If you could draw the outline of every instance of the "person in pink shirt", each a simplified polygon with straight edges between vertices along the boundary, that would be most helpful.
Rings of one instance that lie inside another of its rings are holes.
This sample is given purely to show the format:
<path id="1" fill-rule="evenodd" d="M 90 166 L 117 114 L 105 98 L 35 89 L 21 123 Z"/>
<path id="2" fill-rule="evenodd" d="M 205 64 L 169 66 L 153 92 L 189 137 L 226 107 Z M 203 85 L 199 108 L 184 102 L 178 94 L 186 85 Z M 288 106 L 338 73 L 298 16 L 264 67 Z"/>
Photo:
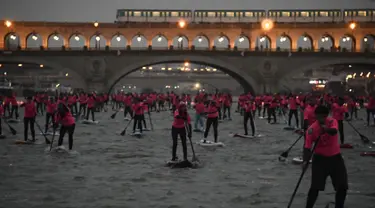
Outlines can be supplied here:
<path id="1" fill-rule="evenodd" d="M 340 151 L 340 146 L 338 140 L 338 124 L 335 118 L 328 117 L 329 109 L 324 106 L 320 106 L 315 109 L 316 120 L 308 129 L 306 133 L 306 141 L 304 146 L 303 163 L 305 167 L 312 157 L 312 166 L 311 183 L 307 199 L 306 208 L 313 208 L 319 194 L 319 191 L 324 191 L 325 189 L 326 178 L 330 176 L 334 188 L 336 192 L 335 201 L 335 208 L 344 208 L 344 205 L 348 188 L 348 179 L 346 167 Z M 314 152 L 311 151 L 312 145 L 315 141 L 317 143 Z"/>
<path id="2" fill-rule="evenodd" d="M 78 99 L 79 105 L 79 110 L 78 114 L 81 115 L 84 115 L 82 116 L 86 115 L 87 99 L 87 97 L 85 93 L 81 93 Z M 83 111 L 83 114 L 82 113 Z"/>
<path id="3" fill-rule="evenodd" d="M 35 104 L 32 97 L 27 97 L 27 101 L 20 106 L 23 107 L 24 107 L 24 141 L 28 141 L 28 128 L 30 123 L 30 129 L 32 137 L 32 142 L 35 142 L 35 130 L 34 126 L 35 122 L 35 118 L 37 114 L 37 112 Z"/>
<path id="4" fill-rule="evenodd" d="M 89 94 L 87 99 L 86 101 L 87 105 L 87 109 L 86 120 L 89 120 L 90 111 L 91 112 L 92 120 L 93 121 L 95 121 L 94 111 L 96 99 L 93 94 Z"/>
<path id="5" fill-rule="evenodd" d="M 299 126 L 299 122 L 297 108 L 297 99 L 294 95 L 290 94 L 287 101 L 289 109 L 288 124 L 289 127 L 291 127 L 291 121 L 293 116 L 295 117 L 296 125 L 297 129 Z"/>
<path id="6" fill-rule="evenodd" d="M 130 93 L 127 94 L 127 95 L 123 97 L 124 109 L 124 117 L 126 120 L 127 116 L 128 112 L 131 118 L 133 113 L 132 111 L 132 107 L 133 95 Z"/>
<path id="7" fill-rule="evenodd" d="M 344 144 L 344 126 L 343 122 L 344 118 L 348 118 L 348 111 L 346 106 L 344 106 L 344 99 L 340 97 L 337 103 L 333 103 L 331 107 L 332 113 L 332 117 L 337 120 L 338 124 L 338 130 L 340 134 L 340 138 L 341 144 Z"/>
<path id="8" fill-rule="evenodd" d="M 205 110 L 205 114 L 207 114 L 206 127 L 204 134 L 204 143 L 206 143 L 206 139 L 211 126 L 212 124 L 214 131 L 214 142 L 217 143 L 218 135 L 218 124 L 219 110 L 215 101 L 211 100 Z"/>
<path id="9" fill-rule="evenodd" d="M 251 101 L 246 101 L 248 102 L 244 102 L 242 108 L 243 108 L 245 112 L 244 113 L 244 119 L 243 123 L 244 125 L 245 135 L 248 135 L 248 129 L 247 124 L 249 119 L 250 119 L 250 123 L 252 131 L 252 136 L 255 136 L 255 127 L 254 118 L 252 114 L 253 110 L 256 104 Z"/>
<path id="10" fill-rule="evenodd" d="M 53 124 L 54 118 L 54 116 L 56 112 L 57 108 L 57 102 L 56 104 L 55 99 L 54 97 L 50 97 L 50 100 L 47 101 L 46 106 L 46 117 L 45 128 L 45 132 L 43 133 L 47 133 L 49 124 L 50 119 L 51 120 Z"/>
<path id="11" fill-rule="evenodd" d="M 188 133 L 188 137 L 191 137 L 192 134 L 191 129 L 191 120 L 190 116 L 187 111 L 187 108 L 185 103 L 181 103 L 178 108 L 174 113 L 174 120 L 172 126 L 172 138 L 173 142 L 172 151 L 172 161 L 177 161 L 178 159 L 176 155 L 177 147 L 177 143 L 178 137 L 179 135 L 182 143 L 183 151 L 183 159 L 184 161 L 188 161 L 187 154 L 187 145 L 186 138 Z"/>
<path id="12" fill-rule="evenodd" d="M 204 113 L 205 108 L 204 104 L 200 98 L 195 105 L 194 107 L 195 109 L 195 114 L 194 127 L 194 131 L 200 132 L 204 127 L 204 125 L 203 121 L 202 116 Z M 199 123 L 199 128 L 198 126 Z"/>
<path id="13" fill-rule="evenodd" d="M 136 129 L 137 124 L 140 131 L 141 134 L 143 130 L 142 123 L 143 119 L 144 121 L 144 111 L 146 106 L 147 108 L 147 105 L 144 105 L 142 102 L 141 103 L 139 98 L 135 98 L 134 100 L 134 104 L 132 105 L 133 115 L 134 113 L 133 118 L 134 122 L 133 129 L 133 133 L 135 133 Z"/>
<path id="14" fill-rule="evenodd" d="M 73 136 L 75 128 L 75 120 L 71 113 L 70 109 L 64 104 L 62 103 L 58 105 L 58 110 L 55 116 L 54 128 L 55 130 L 60 122 L 61 126 L 59 134 L 60 134 L 58 142 L 58 146 L 61 146 L 63 143 L 63 139 L 67 131 L 68 135 L 69 143 L 69 150 L 72 150 L 73 144 Z"/>
<path id="15" fill-rule="evenodd" d="M 273 124 L 276 124 L 277 122 L 276 112 L 276 108 L 278 108 L 279 104 L 277 99 L 275 98 L 273 98 L 270 102 L 267 109 L 267 113 L 268 117 L 267 119 L 269 124 L 271 124 L 271 115 L 273 118 Z"/>
<path id="16" fill-rule="evenodd" d="M 368 104 L 366 108 L 367 117 L 366 121 L 367 119 L 367 126 L 370 126 L 370 114 L 373 119 L 375 125 L 375 95 L 371 95 L 373 96 L 370 96 L 368 100 Z"/>

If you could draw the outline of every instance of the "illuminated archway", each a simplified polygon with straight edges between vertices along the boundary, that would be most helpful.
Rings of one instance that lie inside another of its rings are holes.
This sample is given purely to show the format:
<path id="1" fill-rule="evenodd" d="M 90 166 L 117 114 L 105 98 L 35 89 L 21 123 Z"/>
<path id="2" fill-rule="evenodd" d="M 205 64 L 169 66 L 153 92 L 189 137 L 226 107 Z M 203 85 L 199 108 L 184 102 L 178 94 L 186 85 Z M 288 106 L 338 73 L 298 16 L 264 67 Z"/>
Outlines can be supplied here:
<path id="1" fill-rule="evenodd" d="M 26 48 L 29 49 L 39 49 L 42 45 L 42 39 L 41 35 L 40 35 L 36 33 L 32 33 L 27 36 L 26 37 Z"/>
<path id="2" fill-rule="evenodd" d="M 277 49 L 280 49 L 280 51 L 290 51 L 292 47 L 291 45 L 292 41 L 290 37 L 288 35 L 284 34 L 282 35 L 278 37 L 277 36 L 276 45 Z"/>
<path id="3" fill-rule="evenodd" d="M 262 35 L 264 36 L 257 37 L 256 42 L 256 47 L 257 49 L 262 51 L 265 50 L 270 50 L 271 46 L 271 39 L 266 35 Z"/>
<path id="4" fill-rule="evenodd" d="M 60 50 L 63 45 L 64 47 L 64 37 L 61 35 L 57 33 L 53 33 L 55 34 L 52 34 L 48 37 L 47 44 L 48 49 L 55 49 Z"/>
<path id="5" fill-rule="evenodd" d="M 331 36 L 327 34 L 325 35 L 323 35 L 318 41 L 318 46 L 319 50 L 329 51 L 334 45 L 334 38 Z"/>
<path id="6" fill-rule="evenodd" d="M 4 37 L 4 45 L 6 50 L 14 50 L 18 49 L 18 48 L 20 45 L 20 39 L 18 34 L 16 33 L 11 32 L 11 33 L 6 34 Z"/>
<path id="7" fill-rule="evenodd" d="M 307 34 L 303 34 L 305 35 L 300 36 L 298 40 L 297 41 L 297 47 L 299 51 L 300 49 L 304 51 L 305 50 L 309 51 L 312 50 L 313 46 L 313 39 Z"/>
<path id="8" fill-rule="evenodd" d="M 69 38 L 69 48 L 72 50 L 83 50 L 84 45 L 85 47 L 86 41 L 86 40 L 84 36 L 78 33 L 74 34 Z M 89 47 L 88 45 L 87 47 Z"/>
<path id="9" fill-rule="evenodd" d="M 237 81 L 244 89 L 244 91 L 249 92 L 256 93 L 254 92 L 261 90 L 255 87 L 258 87 L 257 82 L 244 71 L 234 66 L 229 63 L 216 59 L 207 57 L 197 56 L 178 56 L 174 57 L 167 57 L 159 58 L 155 59 L 151 57 L 126 66 L 115 74 L 108 78 L 108 82 L 109 86 L 108 87 L 110 93 L 114 87 L 121 79 L 145 66 L 150 66 L 158 64 L 173 63 L 183 63 L 187 61 L 191 63 L 200 64 L 209 66 L 214 67 L 218 70 L 226 73 Z"/>
<path id="10" fill-rule="evenodd" d="M 159 50 L 157 49 L 163 50 L 168 49 L 168 40 L 165 36 L 161 35 L 158 35 L 154 37 L 151 42 L 152 42 L 152 46 L 153 50 Z"/>
<path id="11" fill-rule="evenodd" d="M 189 45 L 189 40 L 186 36 L 182 35 L 174 37 L 172 43 L 173 49 L 188 49 Z"/>
<path id="12" fill-rule="evenodd" d="M 224 35 L 221 35 L 219 36 L 214 39 L 214 46 L 215 46 L 217 50 L 227 50 L 230 43 L 229 39 L 228 37 Z"/>
<path id="13" fill-rule="evenodd" d="M 364 36 L 361 41 L 361 51 L 374 51 L 375 45 L 375 36 L 371 34 Z"/>
<path id="14" fill-rule="evenodd" d="M 193 43 L 192 43 L 195 48 L 195 49 L 200 50 L 206 50 L 210 48 L 210 46 L 209 39 L 204 35 L 200 35 L 194 38 Z"/>
<path id="15" fill-rule="evenodd" d="M 127 40 L 124 36 L 120 34 L 117 34 L 112 37 L 110 45 L 111 49 L 115 49 L 119 50 L 124 49 L 127 47 Z"/>
<path id="16" fill-rule="evenodd" d="M 241 35 L 237 37 L 234 43 L 234 46 L 237 47 L 238 50 L 250 50 L 250 41 L 248 37 L 244 35 Z"/>
<path id="17" fill-rule="evenodd" d="M 90 49 L 93 50 L 105 50 L 106 44 L 106 40 L 104 36 L 100 34 L 97 34 L 93 35 L 90 39 Z"/>

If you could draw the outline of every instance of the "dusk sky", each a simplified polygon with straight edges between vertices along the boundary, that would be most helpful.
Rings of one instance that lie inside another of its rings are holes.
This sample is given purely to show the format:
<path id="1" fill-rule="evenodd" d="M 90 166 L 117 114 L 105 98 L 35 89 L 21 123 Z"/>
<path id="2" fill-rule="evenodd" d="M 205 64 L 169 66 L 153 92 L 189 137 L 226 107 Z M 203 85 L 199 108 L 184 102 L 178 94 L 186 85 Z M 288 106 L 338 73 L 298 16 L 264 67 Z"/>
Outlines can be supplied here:
<path id="1" fill-rule="evenodd" d="M 94 21 L 105 22 L 114 22 L 117 9 L 208 9 L 250 9 L 332 9 L 355 8 L 375 8 L 375 1 L 371 0 L 34 0 L 0 0 L 0 19 L 8 19 L 22 21 L 49 21 L 72 22 L 90 22 Z"/>

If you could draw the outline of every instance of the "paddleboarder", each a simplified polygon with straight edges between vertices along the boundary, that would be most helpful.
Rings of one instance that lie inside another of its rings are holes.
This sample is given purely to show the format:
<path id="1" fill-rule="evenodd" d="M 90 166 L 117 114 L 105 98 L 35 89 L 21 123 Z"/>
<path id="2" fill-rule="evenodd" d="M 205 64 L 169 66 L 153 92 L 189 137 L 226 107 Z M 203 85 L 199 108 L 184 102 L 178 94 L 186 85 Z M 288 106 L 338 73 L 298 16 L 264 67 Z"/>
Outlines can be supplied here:
<path id="1" fill-rule="evenodd" d="M 66 105 L 61 103 L 62 104 L 59 104 L 57 112 L 55 116 L 54 128 L 55 130 L 60 122 L 61 126 L 59 134 L 58 146 L 61 146 L 63 143 L 63 139 L 67 131 L 68 135 L 69 143 L 69 150 L 72 150 L 73 144 L 73 136 L 75 128 L 75 120 L 70 110 Z"/>
<path id="2" fill-rule="evenodd" d="M 35 142 L 35 128 L 34 126 L 35 122 L 35 118 L 37 114 L 37 110 L 36 109 L 35 104 L 32 97 L 27 97 L 27 99 L 25 103 L 21 104 L 21 107 L 24 107 L 24 141 L 28 141 L 28 129 L 30 125 L 30 129 L 32 137 L 32 142 Z"/>
<path id="3" fill-rule="evenodd" d="M 177 148 L 177 144 L 178 136 L 180 137 L 182 143 L 183 155 L 183 159 L 184 161 L 188 161 L 187 156 L 187 145 L 186 141 L 187 137 L 191 137 L 192 134 L 191 129 L 191 120 L 190 116 L 187 111 L 187 108 L 185 103 L 180 103 L 177 110 L 174 113 L 174 120 L 172 126 L 172 133 L 171 131 L 173 143 L 172 150 L 172 160 L 170 161 L 177 161 L 178 159 L 176 155 Z M 187 123 L 188 127 L 186 130 L 185 123 Z"/>
<path id="4" fill-rule="evenodd" d="M 320 106 L 315 109 L 316 120 L 308 129 L 306 135 L 306 139 L 304 147 L 303 161 L 304 166 L 309 162 L 312 154 L 312 171 L 310 188 L 308 194 L 306 208 L 313 208 L 318 196 L 319 192 L 325 190 L 326 177 L 330 176 L 336 193 L 335 200 L 335 208 L 344 208 L 344 203 L 346 198 L 348 186 L 348 180 L 346 167 L 340 152 L 340 146 L 338 142 L 338 124 L 335 118 L 329 117 L 329 109 L 324 106 Z M 318 142 L 314 152 L 311 152 L 312 144 L 314 142 Z"/>

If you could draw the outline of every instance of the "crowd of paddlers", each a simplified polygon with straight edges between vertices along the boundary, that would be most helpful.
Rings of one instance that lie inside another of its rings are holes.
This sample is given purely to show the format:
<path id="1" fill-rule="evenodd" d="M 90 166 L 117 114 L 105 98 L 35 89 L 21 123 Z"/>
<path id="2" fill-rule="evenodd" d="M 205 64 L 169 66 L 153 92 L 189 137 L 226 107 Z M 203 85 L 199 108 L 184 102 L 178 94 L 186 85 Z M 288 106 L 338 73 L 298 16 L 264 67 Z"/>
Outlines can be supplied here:
<path id="1" fill-rule="evenodd" d="M 123 111 L 123 115 L 129 122 L 122 133 L 123 136 L 127 127 L 132 121 L 134 122 L 132 135 L 141 135 L 146 124 L 145 113 L 148 114 L 152 128 L 151 112 L 171 111 L 173 118 L 171 134 L 173 143 L 172 150 L 172 158 L 168 165 L 175 167 L 195 167 L 188 159 L 187 152 L 187 137 L 191 142 L 192 132 L 203 132 L 203 139 L 199 142 L 204 146 L 220 146 L 218 128 L 220 122 L 232 120 L 231 109 L 234 102 L 231 94 L 227 93 L 208 94 L 200 91 L 196 95 L 169 93 L 144 93 L 140 94 L 119 92 L 112 94 L 83 93 L 75 94 L 60 94 L 56 96 L 49 96 L 43 93 L 38 93 L 21 101 L 14 95 L 3 97 L 0 111 L 8 127 L 10 121 L 19 119 L 19 107 L 24 108 L 23 122 L 24 126 L 24 142 L 35 142 L 35 123 L 46 139 L 46 143 L 50 143 L 46 136 L 51 127 L 53 136 L 60 126 L 58 146 L 62 145 L 64 135 L 68 133 L 70 150 L 73 146 L 73 136 L 77 120 L 82 119 L 88 123 L 95 123 L 95 112 L 107 111 L 110 107 L 115 113 L 110 117 L 114 118 L 118 112 Z M 369 127 L 372 120 L 375 124 L 375 96 L 346 96 L 340 97 L 327 94 L 291 94 L 285 95 L 275 94 L 253 95 L 249 92 L 239 96 L 234 111 L 243 116 L 243 124 L 244 132 L 232 135 L 248 138 L 257 138 L 255 123 L 256 117 L 267 119 L 269 124 L 275 124 L 281 121 L 287 124 L 286 129 L 299 130 L 304 141 L 302 162 L 306 168 L 312 158 L 312 182 L 307 201 L 307 208 L 312 208 L 315 203 L 319 191 L 324 190 L 326 177 L 330 176 L 336 191 L 336 208 L 342 208 L 345 200 L 348 183 L 346 168 L 339 149 L 348 146 L 344 140 L 344 120 L 359 119 L 358 110 L 362 108 L 366 109 L 366 123 Z M 178 137 L 182 140 L 183 160 L 178 160 L 176 153 Z M 44 129 L 35 121 L 36 115 L 45 115 Z M 194 109 L 194 130 L 192 127 L 189 109 Z M 213 129 L 213 142 L 207 139 L 211 125 Z M 192 162 L 198 162 L 191 144 L 193 155 Z M 28 132 L 30 126 L 32 139 L 28 141 Z M 248 124 L 250 120 L 251 135 L 248 134 Z M 284 151 L 283 157 L 287 156 Z M 0 125 L 0 134 L 2 130 Z"/>

